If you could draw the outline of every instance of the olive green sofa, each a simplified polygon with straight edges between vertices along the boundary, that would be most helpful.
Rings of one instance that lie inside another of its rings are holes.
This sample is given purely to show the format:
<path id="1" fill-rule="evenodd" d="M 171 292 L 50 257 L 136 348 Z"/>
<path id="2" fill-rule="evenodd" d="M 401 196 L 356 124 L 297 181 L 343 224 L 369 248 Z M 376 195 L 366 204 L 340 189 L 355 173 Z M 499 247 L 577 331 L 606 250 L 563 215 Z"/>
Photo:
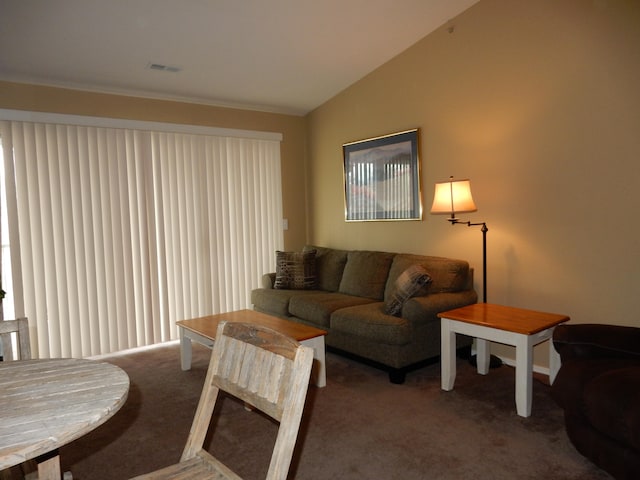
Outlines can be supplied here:
<path id="1" fill-rule="evenodd" d="M 280 281 L 281 271 L 263 274 L 262 287 L 251 291 L 251 301 L 255 310 L 327 330 L 326 345 L 330 349 L 349 354 L 386 369 L 392 383 L 403 383 L 407 371 L 431 360 L 437 360 L 440 354 L 440 320 L 437 313 L 477 302 L 477 294 L 473 287 L 472 270 L 466 261 L 440 257 L 375 251 L 350 251 L 317 246 L 307 246 L 304 250 L 305 262 L 304 281 L 292 287 Z M 417 269 L 428 274 L 429 283 L 406 295 L 399 294 L 409 271 Z M 458 348 L 471 345 L 471 338 L 457 335 Z M 387 313 L 395 303 L 395 314 Z"/>

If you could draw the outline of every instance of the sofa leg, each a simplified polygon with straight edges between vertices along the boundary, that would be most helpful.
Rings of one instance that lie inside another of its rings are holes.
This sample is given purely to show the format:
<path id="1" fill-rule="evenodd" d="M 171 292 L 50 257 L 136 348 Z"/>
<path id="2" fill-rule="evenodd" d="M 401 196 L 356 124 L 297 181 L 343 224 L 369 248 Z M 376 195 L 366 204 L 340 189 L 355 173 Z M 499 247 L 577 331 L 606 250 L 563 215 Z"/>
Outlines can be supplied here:
<path id="1" fill-rule="evenodd" d="M 388 373 L 390 382 L 394 384 L 402 384 L 405 382 L 406 376 L 406 370 L 404 369 L 390 369 Z"/>

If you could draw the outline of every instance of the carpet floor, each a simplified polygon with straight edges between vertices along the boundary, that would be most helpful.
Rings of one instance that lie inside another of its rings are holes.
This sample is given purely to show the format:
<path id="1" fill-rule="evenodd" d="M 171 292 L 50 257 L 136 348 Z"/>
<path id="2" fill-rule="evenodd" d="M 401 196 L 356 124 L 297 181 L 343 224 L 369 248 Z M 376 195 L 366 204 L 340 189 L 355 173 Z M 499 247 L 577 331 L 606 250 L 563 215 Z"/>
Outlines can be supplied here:
<path id="1" fill-rule="evenodd" d="M 385 372 L 332 353 L 327 353 L 327 388 L 310 387 L 290 476 L 298 480 L 347 479 L 423 480 L 428 479 L 490 479 L 605 480 L 611 478 L 579 454 L 570 443 L 564 430 L 562 413 L 549 396 L 549 387 L 540 381 L 534 381 L 532 416 L 524 419 L 516 414 L 514 398 L 514 370 L 507 366 L 491 370 L 487 376 L 478 375 L 466 361 L 459 360 L 455 389 L 449 393 L 440 390 L 440 363 L 429 365 L 407 375 L 406 384 L 391 385 Z M 74 480 L 122 480 L 178 461 L 187 437 L 206 371 L 210 350 L 195 344 L 191 371 L 181 372 L 178 345 L 170 344 L 149 350 L 110 357 L 106 360 L 123 368 L 130 376 L 131 386 L 127 402 L 117 414 L 98 429 L 60 449 L 63 471 L 72 471 Z M 264 478 L 275 438 L 276 424 L 259 413 L 246 411 L 237 400 L 225 396 L 214 414 L 215 435 L 210 435 L 209 449 L 243 477 L 249 479 Z"/>

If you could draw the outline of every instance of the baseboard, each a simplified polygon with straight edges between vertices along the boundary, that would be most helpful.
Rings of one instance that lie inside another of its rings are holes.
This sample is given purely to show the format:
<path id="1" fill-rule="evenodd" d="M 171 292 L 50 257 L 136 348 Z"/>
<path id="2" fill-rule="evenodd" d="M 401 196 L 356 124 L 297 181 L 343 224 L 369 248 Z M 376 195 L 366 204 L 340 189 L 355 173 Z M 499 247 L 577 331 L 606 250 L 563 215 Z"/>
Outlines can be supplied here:
<path id="1" fill-rule="evenodd" d="M 550 371 L 549 367 L 545 367 L 534 363 L 532 367 L 534 373 L 538 373 L 539 374 L 549 376 Z M 515 359 L 508 357 L 501 356 L 492 354 L 498 358 L 506 365 L 515 368 L 516 364 Z M 476 354 L 475 341 L 471 348 L 471 352 L 474 356 Z"/>
<path id="2" fill-rule="evenodd" d="M 178 344 L 180 340 L 170 340 L 170 341 L 144 346 L 136 347 L 128 349 L 110 353 L 93 356 L 85 357 L 92 360 L 98 360 L 130 354 L 154 349 L 170 345 Z"/>
<path id="3" fill-rule="evenodd" d="M 550 371 L 549 367 L 545 367 L 540 365 L 534 364 L 533 365 L 533 372 L 544 375 L 549 376 Z M 511 367 L 515 368 L 516 364 L 515 360 L 511 358 L 507 357 L 502 357 L 498 356 L 503 362 L 505 364 Z"/>

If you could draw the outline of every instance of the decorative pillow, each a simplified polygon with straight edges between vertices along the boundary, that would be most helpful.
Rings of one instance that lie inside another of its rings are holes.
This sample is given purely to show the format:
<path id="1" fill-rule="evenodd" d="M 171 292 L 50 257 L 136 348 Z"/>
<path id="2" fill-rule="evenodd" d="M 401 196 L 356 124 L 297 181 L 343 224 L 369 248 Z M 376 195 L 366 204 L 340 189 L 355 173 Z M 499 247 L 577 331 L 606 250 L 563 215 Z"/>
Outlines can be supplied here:
<path id="1" fill-rule="evenodd" d="M 412 265 L 406 269 L 403 273 L 399 275 L 395 283 L 395 290 L 385 304 L 385 313 L 391 315 L 400 316 L 404 303 L 409 299 L 417 294 L 427 286 L 431 282 L 431 278 L 427 271 L 420 265 Z"/>
<path id="2" fill-rule="evenodd" d="M 274 289 L 291 289 L 295 290 L 314 289 L 316 285 L 316 250 L 301 252 L 288 252 L 276 251 L 276 276 L 274 284 Z"/>

